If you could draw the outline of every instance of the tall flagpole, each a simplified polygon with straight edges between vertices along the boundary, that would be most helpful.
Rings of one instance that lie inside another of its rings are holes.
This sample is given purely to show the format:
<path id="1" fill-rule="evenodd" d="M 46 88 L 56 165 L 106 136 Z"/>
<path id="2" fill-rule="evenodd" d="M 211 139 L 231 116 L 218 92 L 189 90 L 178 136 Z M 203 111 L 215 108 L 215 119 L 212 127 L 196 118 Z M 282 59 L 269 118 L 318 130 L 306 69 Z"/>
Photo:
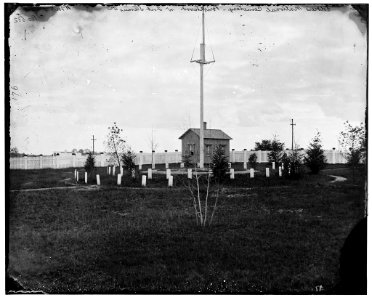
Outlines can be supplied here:
<path id="1" fill-rule="evenodd" d="M 203 6 L 202 17 L 202 42 L 200 45 L 200 59 L 198 60 L 191 60 L 191 62 L 195 62 L 200 64 L 200 143 L 199 156 L 200 154 L 199 162 L 199 166 L 200 168 L 204 168 L 204 87 L 203 68 L 205 64 L 207 64 L 215 62 L 214 60 L 209 62 L 205 60 L 205 23 L 204 8 Z"/>

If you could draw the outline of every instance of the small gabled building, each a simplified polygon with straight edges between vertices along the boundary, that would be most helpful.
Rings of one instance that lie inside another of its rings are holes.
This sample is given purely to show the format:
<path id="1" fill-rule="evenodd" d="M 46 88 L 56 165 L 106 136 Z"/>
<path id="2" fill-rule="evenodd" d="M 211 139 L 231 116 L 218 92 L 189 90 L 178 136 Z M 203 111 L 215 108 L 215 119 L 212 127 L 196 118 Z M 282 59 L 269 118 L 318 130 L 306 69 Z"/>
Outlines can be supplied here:
<path id="1" fill-rule="evenodd" d="M 212 155 L 214 150 L 216 146 L 221 145 L 224 149 L 226 157 L 229 157 L 230 149 L 230 141 L 232 138 L 225 133 L 219 129 L 207 129 L 206 122 L 204 122 L 204 162 L 207 164 L 211 162 Z M 182 156 L 189 155 L 193 163 L 199 162 L 200 140 L 200 128 L 190 128 L 183 134 L 179 138 L 182 142 Z"/>

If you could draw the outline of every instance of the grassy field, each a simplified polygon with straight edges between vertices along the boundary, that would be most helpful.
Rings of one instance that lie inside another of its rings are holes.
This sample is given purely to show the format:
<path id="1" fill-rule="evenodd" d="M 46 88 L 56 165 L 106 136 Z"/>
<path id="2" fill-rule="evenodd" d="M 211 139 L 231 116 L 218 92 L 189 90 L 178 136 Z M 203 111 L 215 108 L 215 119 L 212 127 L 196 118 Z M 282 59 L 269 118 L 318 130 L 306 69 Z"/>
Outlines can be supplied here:
<path id="1" fill-rule="evenodd" d="M 359 171 L 353 181 L 351 171 L 343 166 L 333 166 L 326 169 L 318 176 L 305 175 L 304 179 L 292 181 L 280 178 L 265 179 L 263 172 L 265 165 L 260 165 L 261 171 L 253 181 L 246 175 L 236 175 L 236 180 L 226 182 L 212 226 L 204 228 L 196 227 L 192 201 L 181 183 L 182 178 L 175 178 L 176 188 L 167 188 L 164 174 L 158 176 L 145 189 L 130 189 L 140 186 L 139 177 L 135 180 L 125 177 L 125 187 L 116 187 L 114 177 L 105 175 L 105 168 L 98 170 L 102 177 L 102 186 L 98 189 L 57 189 L 30 191 L 14 191 L 9 193 L 8 201 L 9 258 L 8 273 L 17 279 L 25 288 L 50 293 L 267 293 L 275 294 L 286 293 L 315 294 L 315 286 L 322 285 L 326 293 L 338 283 L 339 253 L 345 239 L 354 225 L 364 216 L 364 173 Z M 65 186 L 74 186 L 73 169 L 60 170 L 10 171 L 10 190 Z M 332 179 L 329 174 L 348 178 L 345 182 L 331 183 Z"/>

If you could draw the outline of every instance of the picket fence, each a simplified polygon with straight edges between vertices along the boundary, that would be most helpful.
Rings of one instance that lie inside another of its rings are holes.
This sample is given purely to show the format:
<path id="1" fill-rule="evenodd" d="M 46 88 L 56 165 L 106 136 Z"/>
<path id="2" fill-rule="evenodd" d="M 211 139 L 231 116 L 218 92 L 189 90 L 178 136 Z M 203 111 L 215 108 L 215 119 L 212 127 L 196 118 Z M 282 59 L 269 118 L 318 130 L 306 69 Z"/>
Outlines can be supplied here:
<path id="1" fill-rule="evenodd" d="M 10 169 L 39 169 L 50 168 L 54 169 L 75 167 L 79 168 L 84 166 L 87 156 L 81 155 L 79 156 L 70 154 L 72 155 L 54 156 L 44 156 L 30 157 L 26 156 L 22 157 L 11 157 L 9 162 L 10 166 Z M 155 165 L 169 163 L 167 164 L 176 163 L 181 163 L 182 159 L 182 153 L 177 151 L 176 152 L 150 153 L 145 153 L 141 152 L 136 154 L 135 164 L 140 166 L 152 164 L 153 160 Z M 238 151 L 232 150 L 230 152 L 229 161 L 232 163 L 247 163 L 250 155 L 254 153 L 257 155 L 257 162 L 262 163 L 269 162 L 268 157 L 269 151 Z M 325 150 L 324 153 L 329 164 L 343 164 L 347 162 L 341 151 L 333 150 Z M 106 154 L 100 154 L 95 156 L 96 167 L 104 167 L 112 164 L 108 155 Z M 286 150 L 287 154 L 291 152 L 290 150 Z M 299 151 L 303 153 L 304 155 L 304 151 Z"/>

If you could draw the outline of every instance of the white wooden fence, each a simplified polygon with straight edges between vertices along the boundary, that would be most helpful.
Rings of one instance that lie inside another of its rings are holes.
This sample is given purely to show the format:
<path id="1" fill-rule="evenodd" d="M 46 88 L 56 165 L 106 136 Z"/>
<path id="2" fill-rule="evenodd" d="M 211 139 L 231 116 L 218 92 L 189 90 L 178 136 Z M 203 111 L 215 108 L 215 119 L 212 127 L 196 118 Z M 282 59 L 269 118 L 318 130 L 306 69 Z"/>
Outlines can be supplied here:
<path id="1" fill-rule="evenodd" d="M 9 162 L 10 166 L 10 169 L 33 169 L 54 168 L 52 169 L 75 167 L 83 167 L 85 163 L 87 156 L 78 156 L 70 154 L 72 155 L 55 156 L 21 157 L 11 157 Z M 141 152 L 136 154 L 135 164 L 140 166 L 152 164 L 152 159 L 154 159 L 155 165 L 169 163 L 180 163 L 182 160 L 182 153 L 177 151 L 175 152 L 151 153 L 143 153 Z M 264 163 L 269 161 L 268 158 L 269 151 L 246 151 L 248 150 L 239 151 L 231 150 L 229 159 L 231 163 L 247 163 L 250 155 L 256 153 L 258 163 Z M 325 150 L 324 153 L 329 164 L 346 163 L 346 160 L 340 151 L 332 150 Z M 96 167 L 104 167 L 110 165 L 109 160 L 109 156 L 106 154 L 95 155 Z M 291 152 L 289 149 L 287 153 Z"/>

